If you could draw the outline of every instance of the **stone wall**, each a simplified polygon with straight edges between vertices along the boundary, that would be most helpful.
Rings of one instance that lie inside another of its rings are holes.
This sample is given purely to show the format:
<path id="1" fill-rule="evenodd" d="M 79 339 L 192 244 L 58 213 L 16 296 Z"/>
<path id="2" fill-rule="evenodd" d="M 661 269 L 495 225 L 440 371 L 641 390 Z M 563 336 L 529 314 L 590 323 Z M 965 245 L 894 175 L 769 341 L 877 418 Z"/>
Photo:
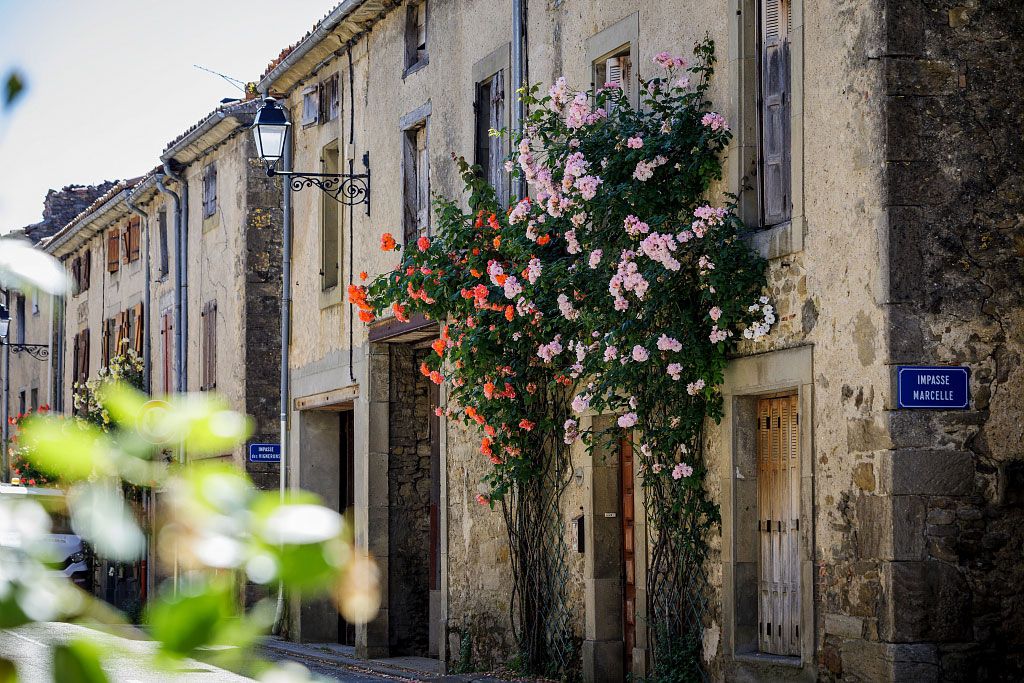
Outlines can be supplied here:
<path id="1" fill-rule="evenodd" d="M 245 327 L 245 411 L 256 421 L 250 442 L 279 443 L 281 338 L 280 323 L 283 218 L 281 208 L 282 189 L 279 181 L 268 176 L 256 154 L 251 136 L 245 136 L 244 149 L 248 156 L 246 183 L 245 240 L 245 309 L 243 318 Z M 279 464 L 246 462 L 246 470 L 259 488 L 272 489 L 278 486 Z"/>
<path id="2" fill-rule="evenodd" d="M 417 369 L 431 349 L 415 351 L 410 345 L 390 345 L 389 457 L 388 466 L 389 513 L 388 519 L 390 552 L 388 558 L 389 640 L 392 655 L 426 655 L 428 650 L 429 601 L 431 451 L 430 436 L 430 383 Z"/>
<path id="3" fill-rule="evenodd" d="M 885 582 L 892 595 L 880 626 L 882 639 L 906 649 L 908 662 L 898 671 L 922 680 L 1019 680 L 1024 677 L 1024 511 L 1020 495 L 1024 465 L 1024 369 L 1022 256 L 1024 178 L 1021 122 L 1024 118 L 1024 93 L 1018 76 L 1024 68 L 1024 6 L 1015 1 L 937 3 L 920 0 L 886 0 L 888 20 L 884 55 L 889 239 L 890 360 L 894 364 L 965 365 L 971 367 L 971 408 L 960 412 L 893 412 L 889 420 L 894 450 L 885 477 L 892 494 L 898 561 L 891 563 Z"/>

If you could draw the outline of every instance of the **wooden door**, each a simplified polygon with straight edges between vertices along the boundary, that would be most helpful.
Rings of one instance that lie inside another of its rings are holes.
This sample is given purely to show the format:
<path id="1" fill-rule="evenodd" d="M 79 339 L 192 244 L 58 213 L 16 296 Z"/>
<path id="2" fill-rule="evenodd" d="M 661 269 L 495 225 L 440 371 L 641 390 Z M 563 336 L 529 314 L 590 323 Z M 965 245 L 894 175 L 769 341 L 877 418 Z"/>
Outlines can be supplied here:
<path id="1" fill-rule="evenodd" d="M 799 485 L 798 400 L 796 395 L 764 399 L 758 401 L 757 457 L 758 519 L 760 555 L 759 570 L 759 651 L 773 654 L 798 656 L 800 652 L 799 616 L 800 612 L 799 520 Z"/>
<path id="2" fill-rule="evenodd" d="M 354 506 L 354 413 L 350 410 L 339 412 L 339 448 L 340 464 L 339 507 L 342 514 L 352 515 Z M 349 622 L 339 614 L 338 620 L 339 634 L 338 643 L 346 645 L 355 646 L 355 624 Z"/>
<path id="3" fill-rule="evenodd" d="M 636 639 L 636 616 L 635 523 L 633 461 L 633 451 L 632 444 L 628 438 L 623 438 L 620 443 L 620 488 L 623 559 L 622 575 L 623 579 L 623 622 L 624 662 L 631 662 Z"/>

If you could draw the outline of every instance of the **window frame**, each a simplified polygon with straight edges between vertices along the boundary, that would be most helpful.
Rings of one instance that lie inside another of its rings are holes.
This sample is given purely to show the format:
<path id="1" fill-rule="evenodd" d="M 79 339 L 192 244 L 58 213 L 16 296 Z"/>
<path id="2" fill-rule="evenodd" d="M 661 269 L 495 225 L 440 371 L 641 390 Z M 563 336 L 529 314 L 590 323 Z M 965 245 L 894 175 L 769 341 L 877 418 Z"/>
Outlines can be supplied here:
<path id="1" fill-rule="evenodd" d="M 302 94 L 302 108 L 301 112 L 300 125 L 304 127 L 312 126 L 318 124 L 320 103 L 319 96 L 319 84 L 313 84 L 303 89 Z"/>
<path id="2" fill-rule="evenodd" d="M 158 271 L 158 279 L 165 279 L 169 274 L 169 259 L 168 234 L 167 211 L 166 207 L 161 207 L 157 213 L 158 243 L 159 252 Z"/>
<path id="3" fill-rule="evenodd" d="M 403 242 L 408 243 L 422 235 L 430 236 L 432 228 L 430 209 L 430 167 L 429 163 L 431 102 L 429 101 L 402 118 L 400 122 L 401 136 L 401 159 L 403 234 Z M 423 201 L 426 201 L 426 223 L 425 227 L 418 224 Z M 422 156 L 416 153 L 418 148 L 417 138 L 422 131 L 425 152 Z M 410 202 L 410 192 L 413 188 L 415 193 L 415 207 Z M 421 184 L 425 184 L 425 198 L 421 199 Z M 414 225 L 416 230 L 409 230 Z"/>
<path id="4" fill-rule="evenodd" d="M 510 43 L 505 43 L 474 64 L 471 71 L 474 87 L 473 97 L 474 127 L 473 160 L 475 164 L 480 165 L 481 141 L 479 137 L 481 120 L 480 95 L 482 85 L 489 84 L 492 94 L 494 80 L 501 73 L 503 111 L 501 117 L 501 122 L 505 128 L 510 128 L 511 124 Z M 488 169 L 489 174 L 501 174 L 503 182 L 499 190 L 499 202 L 506 207 L 511 196 L 511 184 L 505 169 Z M 488 145 L 500 145 L 499 158 L 505 158 L 509 151 L 506 137 L 488 138 Z"/>
<path id="5" fill-rule="evenodd" d="M 330 293 L 337 289 L 344 280 L 344 214 L 338 201 L 332 196 L 322 193 L 321 200 L 320 229 L 320 277 L 321 293 Z M 335 139 L 322 148 L 320 157 L 322 173 L 341 173 L 342 159 L 340 139 Z M 327 239 L 328 227 L 327 223 L 332 214 L 334 218 L 335 242 L 334 257 L 336 262 L 333 283 L 328 285 L 328 248 Z M 334 165 L 331 164 L 328 155 L 334 155 Z M 340 304 L 340 299 L 334 302 Z"/>
<path id="6" fill-rule="evenodd" d="M 628 100 L 633 107 L 637 107 L 639 102 L 639 12 L 634 12 L 620 19 L 587 39 L 586 44 L 586 56 L 590 71 L 591 85 L 594 92 L 604 84 L 597 82 L 597 67 L 607 59 L 620 53 L 627 47 L 631 63 L 630 88 L 627 94 Z"/>
<path id="7" fill-rule="evenodd" d="M 410 2 L 407 7 L 404 41 L 403 79 L 429 64 L 429 35 L 430 9 L 427 0 L 420 0 L 416 2 Z M 423 40 L 419 41 L 418 19 L 421 7 L 423 18 L 422 24 Z"/>
<path id="8" fill-rule="evenodd" d="M 202 178 L 202 216 L 204 220 L 210 219 L 216 215 L 219 207 L 218 196 L 218 192 L 217 163 L 214 161 L 203 167 Z"/>

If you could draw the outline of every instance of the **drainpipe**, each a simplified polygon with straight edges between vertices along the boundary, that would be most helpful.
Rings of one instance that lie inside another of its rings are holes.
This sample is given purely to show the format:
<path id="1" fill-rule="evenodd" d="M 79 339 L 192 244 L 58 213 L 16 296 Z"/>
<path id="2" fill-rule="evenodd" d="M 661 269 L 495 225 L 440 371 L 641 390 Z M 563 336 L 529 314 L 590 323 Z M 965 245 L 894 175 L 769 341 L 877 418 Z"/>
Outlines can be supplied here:
<path id="1" fill-rule="evenodd" d="M 151 336 L 150 329 L 152 320 L 151 309 L 151 252 L 150 229 L 148 215 L 134 203 L 132 194 L 128 194 L 125 200 L 126 204 L 131 211 L 141 217 L 144 240 L 146 246 L 145 251 L 144 269 L 145 275 L 143 314 L 145 322 L 143 339 L 144 347 L 143 352 L 145 387 L 146 393 L 152 393 L 151 379 Z"/>
<path id="2" fill-rule="evenodd" d="M 177 392 L 182 394 L 188 391 L 187 337 L 188 323 L 188 296 L 187 292 L 188 270 L 188 184 L 183 176 L 173 171 L 169 159 L 163 162 L 164 173 L 179 184 L 181 193 L 179 205 L 177 205 L 178 217 L 175 234 L 176 260 L 176 322 L 178 326 L 175 337 L 176 345 Z"/>
<path id="3" fill-rule="evenodd" d="M 523 123 L 525 119 L 525 106 L 519 91 L 525 85 L 527 76 L 526 31 L 525 21 L 527 0 L 512 0 L 512 28 L 511 57 L 513 108 L 512 127 L 514 133 L 521 134 L 523 130 Z M 518 201 L 527 195 L 523 177 L 520 175 L 515 181 L 513 189 L 514 195 L 513 201 Z"/>
<path id="4" fill-rule="evenodd" d="M 52 374 L 50 391 L 48 397 L 51 412 L 62 413 L 64 408 L 63 395 L 64 355 L 64 339 L 66 320 L 66 302 L 63 295 L 54 295 L 51 300 L 51 315 L 54 319 L 54 329 L 51 337 L 54 341 L 51 351 L 51 370 Z"/>
<path id="5" fill-rule="evenodd" d="M 288 427 L 290 382 L 289 376 L 291 288 L 292 199 L 290 183 L 285 178 L 282 182 L 282 216 L 283 222 L 282 255 L 281 343 L 280 400 L 280 449 L 279 478 L 280 500 L 284 503 L 287 484 L 287 472 L 289 464 L 289 431 Z M 283 582 L 279 582 L 275 615 L 272 631 L 273 635 L 279 635 L 283 626 L 285 602 Z M 282 161 L 283 171 L 292 171 L 292 136 L 288 136 Z M 288 109 L 283 107 L 287 118 Z"/>

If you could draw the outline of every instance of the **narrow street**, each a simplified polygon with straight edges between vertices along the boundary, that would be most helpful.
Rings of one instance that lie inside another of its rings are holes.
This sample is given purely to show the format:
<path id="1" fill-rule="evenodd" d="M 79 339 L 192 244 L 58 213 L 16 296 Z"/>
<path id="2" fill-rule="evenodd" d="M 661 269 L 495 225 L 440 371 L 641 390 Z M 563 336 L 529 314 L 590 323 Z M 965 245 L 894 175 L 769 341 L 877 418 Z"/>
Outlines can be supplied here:
<path id="1" fill-rule="evenodd" d="M 159 671 L 147 665 L 145 656 L 153 652 L 155 644 L 150 641 L 121 637 L 74 624 L 48 622 L 28 625 L 17 629 L 0 630 L 0 657 L 14 661 L 18 669 L 19 681 L 26 683 L 52 683 L 50 647 L 79 638 L 87 638 L 101 646 L 105 654 L 104 666 L 111 681 L 118 683 L 161 683 L 165 681 L 177 683 L 241 683 L 252 679 L 200 661 L 185 659 L 174 672 Z M 323 679 L 337 681 L 378 681 L 419 680 L 410 673 L 406 676 L 380 674 L 353 666 L 345 666 L 332 657 L 315 657 L 285 656 L 279 651 L 264 653 L 272 660 L 287 659 L 298 662 Z"/>

